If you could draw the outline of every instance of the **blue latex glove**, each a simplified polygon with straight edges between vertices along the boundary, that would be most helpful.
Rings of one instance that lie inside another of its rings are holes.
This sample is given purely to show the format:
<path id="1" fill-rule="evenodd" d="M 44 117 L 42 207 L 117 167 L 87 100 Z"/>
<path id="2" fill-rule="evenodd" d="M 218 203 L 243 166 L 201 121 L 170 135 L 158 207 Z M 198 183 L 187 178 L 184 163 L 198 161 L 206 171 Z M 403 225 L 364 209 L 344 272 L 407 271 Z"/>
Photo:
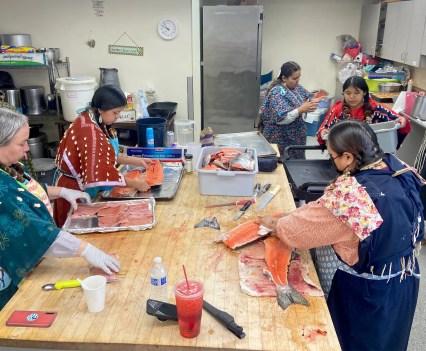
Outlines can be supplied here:
<path id="1" fill-rule="evenodd" d="M 62 188 L 59 195 L 60 197 L 65 199 L 66 200 L 70 203 L 73 210 L 74 210 L 78 207 L 76 200 L 79 199 L 85 200 L 88 203 L 92 202 L 91 201 L 90 195 L 84 192 L 83 192 L 76 190 L 66 188 Z"/>

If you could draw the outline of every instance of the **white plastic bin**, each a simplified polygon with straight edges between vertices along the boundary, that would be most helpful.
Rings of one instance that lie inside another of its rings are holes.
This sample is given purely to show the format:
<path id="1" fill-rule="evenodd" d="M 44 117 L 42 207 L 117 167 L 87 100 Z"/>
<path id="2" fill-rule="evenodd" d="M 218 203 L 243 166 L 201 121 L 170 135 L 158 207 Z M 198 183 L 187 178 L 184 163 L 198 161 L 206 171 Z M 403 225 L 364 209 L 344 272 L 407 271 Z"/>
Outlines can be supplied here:
<path id="1" fill-rule="evenodd" d="M 376 134 L 379 144 L 383 151 L 387 153 L 395 153 L 397 147 L 398 141 L 397 130 L 402 126 L 398 123 L 396 124 L 392 121 L 387 122 L 383 122 L 379 123 L 371 124 L 370 125 Z"/>
<path id="2" fill-rule="evenodd" d="M 258 171 L 258 166 L 256 149 L 252 148 L 242 148 L 236 147 L 235 149 L 244 152 L 247 150 L 251 150 L 254 160 L 255 168 L 253 172 L 245 171 L 208 170 L 201 169 L 204 156 L 217 152 L 225 147 L 203 147 L 196 165 L 196 171 L 198 172 L 199 190 L 201 195 L 214 195 L 237 196 L 253 196 L 255 181 L 255 176 Z"/>
<path id="3" fill-rule="evenodd" d="M 85 108 L 89 107 L 97 85 L 95 77 L 83 76 L 79 76 L 77 77 L 70 77 L 58 78 L 56 81 L 56 87 L 60 93 L 63 113 L 64 119 L 70 122 L 74 121 L 80 112 Z"/>

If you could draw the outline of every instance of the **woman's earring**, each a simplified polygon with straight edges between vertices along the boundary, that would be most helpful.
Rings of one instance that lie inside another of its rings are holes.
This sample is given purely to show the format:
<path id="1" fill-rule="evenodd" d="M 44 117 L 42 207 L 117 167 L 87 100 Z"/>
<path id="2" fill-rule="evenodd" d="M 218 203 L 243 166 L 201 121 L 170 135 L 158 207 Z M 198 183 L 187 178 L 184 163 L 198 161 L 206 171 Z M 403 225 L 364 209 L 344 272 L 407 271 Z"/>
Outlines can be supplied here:
<path id="1" fill-rule="evenodd" d="M 99 118 L 99 122 L 102 123 L 102 116 L 100 114 Z"/>

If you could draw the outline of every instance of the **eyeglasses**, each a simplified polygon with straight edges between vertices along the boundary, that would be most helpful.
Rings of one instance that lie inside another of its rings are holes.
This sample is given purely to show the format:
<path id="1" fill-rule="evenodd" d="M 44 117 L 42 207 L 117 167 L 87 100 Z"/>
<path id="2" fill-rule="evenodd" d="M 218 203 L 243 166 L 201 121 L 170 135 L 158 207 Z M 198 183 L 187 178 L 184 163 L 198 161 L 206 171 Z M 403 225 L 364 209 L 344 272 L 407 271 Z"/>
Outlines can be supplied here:
<path id="1" fill-rule="evenodd" d="M 330 154 L 328 154 L 330 160 L 334 160 L 333 161 L 337 158 L 341 157 L 343 155 L 341 154 L 334 157 Z"/>

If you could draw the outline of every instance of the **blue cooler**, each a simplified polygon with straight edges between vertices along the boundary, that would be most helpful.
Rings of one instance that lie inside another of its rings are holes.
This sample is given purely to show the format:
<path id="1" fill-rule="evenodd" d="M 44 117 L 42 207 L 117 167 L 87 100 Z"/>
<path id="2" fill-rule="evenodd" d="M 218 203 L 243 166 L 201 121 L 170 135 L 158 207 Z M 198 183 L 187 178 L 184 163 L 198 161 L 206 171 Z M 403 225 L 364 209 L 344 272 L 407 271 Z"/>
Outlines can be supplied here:
<path id="1" fill-rule="evenodd" d="M 310 136 L 315 136 L 317 131 L 324 120 L 327 114 L 328 110 L 328 108 L 319 108 L 312 113 L 308 113 L 305 118 L 305 124 L 307 128 L 307 135 Z"/>

